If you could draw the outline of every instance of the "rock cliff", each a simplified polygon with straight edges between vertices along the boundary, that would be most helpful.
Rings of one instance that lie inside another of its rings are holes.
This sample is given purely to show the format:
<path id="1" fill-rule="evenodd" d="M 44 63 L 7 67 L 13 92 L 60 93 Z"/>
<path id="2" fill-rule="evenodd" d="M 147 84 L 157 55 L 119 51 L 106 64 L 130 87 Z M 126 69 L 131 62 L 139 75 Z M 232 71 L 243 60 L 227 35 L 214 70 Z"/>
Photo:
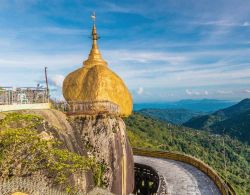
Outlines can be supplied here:
<path id="1" fill-rule="evenodd" d="M 38 115 L 44 118 L 44 123 L 37 128 L 43 136 L 50 136 L 60 140 L 65 148 L 72 152 L 74 152 L 83 156 L 94 156 L 98 162 L 100 162 L 103 166 L 104 176 L 102 185 L 110 191 L 116 194 L 122 194 L 122 188 L 123 190 L 123 194 L 128 194 L 132 192 L 134 183 L 133 182 L 134 178 L 133 167 L 133 158 L 132 151 L 128 142 L 126 134 L 126 127 L 121 117 L 105 115 L 89 116 L 76 117 L 68 119 L 62 112 L 55 110 L 26 110 L 18 112 L 26 114 L 33 114 Z M 71 179 L 73 184 L 77 186 L 81 190 L 87 192 L 94 188 L 94 183 L 93 176 L 89 171 L 83 175 L 74 175 Z"/>
<path id="2" fill-rule="evenodd" d="M 106 171 L 104 175 L 104 185 L 112 192 L 116 194 L 122 194 L 122 188 L 124 191 L 123 193 L 130 194 L 133 190 L 133 183 L 134 177 L 133 166 L 134 168 L 132 151 L 129 145 L 125 130 L 127 129 L 122 119 L 116 116 L 104 115 L 99 115 L 97 116 L 89 116 L 73 118 L 71 122 L 75 134 L 87 150 L 89 155 L 95 156 L 99 162 L 103 163 L 105 167 Z"/>

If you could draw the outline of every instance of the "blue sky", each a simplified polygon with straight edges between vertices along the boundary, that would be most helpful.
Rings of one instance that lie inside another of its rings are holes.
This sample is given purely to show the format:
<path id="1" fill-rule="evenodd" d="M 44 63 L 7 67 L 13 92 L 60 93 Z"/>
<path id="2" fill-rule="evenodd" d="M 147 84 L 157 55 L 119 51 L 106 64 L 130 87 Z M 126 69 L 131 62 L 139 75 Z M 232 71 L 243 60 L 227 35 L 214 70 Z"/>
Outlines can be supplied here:
<path id="1" fill-rule="evenodd" d="M 0 86 L 34 86 L 44 80 L 43 69 L 45 65 L 48 66 L 50 83 L 53 90 L 53 95 L 60 99 L 61 83 L 66 75 L 82 65 L 82 61 L 86 59 L 91 46 L 90 36 L 92 23 L 90 16 L 92 11 L 96 11 L 98 32 L 101 37 L 99 44 L 103 56 L 112 70 L 122 77 L 132 93 L 135 102 L 141 102 L 170 101 L 182 99 L 193 99 L 210 98 L 236 100 L 250 97 L 250 1 L 242 0 L 219 0 L 215 1 L 203 0 L 125 0 L 109 0 L 105 1 L 95 0 L 0 0 Z"/>

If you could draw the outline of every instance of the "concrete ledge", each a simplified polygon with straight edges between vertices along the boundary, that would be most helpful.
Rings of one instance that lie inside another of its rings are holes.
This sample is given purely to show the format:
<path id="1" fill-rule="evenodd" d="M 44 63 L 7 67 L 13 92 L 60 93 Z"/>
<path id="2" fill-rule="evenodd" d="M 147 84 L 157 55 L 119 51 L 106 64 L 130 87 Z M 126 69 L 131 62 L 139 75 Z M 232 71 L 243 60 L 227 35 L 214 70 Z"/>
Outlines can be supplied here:
<path id="1" fill-rule="evenodd" d="M 8 105 L 0 105 L 0 112 L 10 111 L 21 110 L 29 110 L 44 109 L 49 109 L 51 108 L 51 104 L 49 103 L 38 103 L 36 104 L 24 104 Z"/>

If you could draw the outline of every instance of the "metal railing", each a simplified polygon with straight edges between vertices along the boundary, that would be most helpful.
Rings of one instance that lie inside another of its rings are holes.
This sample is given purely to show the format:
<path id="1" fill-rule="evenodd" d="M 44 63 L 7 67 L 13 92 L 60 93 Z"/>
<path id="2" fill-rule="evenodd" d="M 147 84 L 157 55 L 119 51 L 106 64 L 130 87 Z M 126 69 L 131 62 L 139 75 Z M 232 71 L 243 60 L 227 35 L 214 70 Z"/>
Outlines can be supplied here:
<path id="1" fill-rule="evenodd" d="M 83 102 L 79 101 L 71 101 L 67 103 L 68 108 L 66 109 L 67 111 L 67 115 L 91 115 L 107 113 L 112 114 L 119 114 L 120 112 L 119 106 L 116 104 L 112 102 L 108 101 L 87 101 Z"/>
<path id="2" fill-rule="evenodd" d="M 160 185 L 160 179 L 158 174 L 156 170 L 153 168 L 147 165 L 136 163 L 134 164 L 135 178 L 135 186 L 134 191 L 133 193 L 137 195 L 149 194 L 156 195 L 159 190 Z"/>
<path id="3" fill-rule="evenodd" d="M 223 195 L 236 195 L 236 193 L 232 186 L 227 182 L 222 179 L 216 172 L 215 170 L 214 170 L 209 166 L 200 160 L 192 156 L 187 155 L 179 153 L 170 152 L 156 151 L 144 150 L 146 149 L 133 148 L 133 151 L 134 155 L 138 155 L 143 156 L 169 159 L 179 161 L 192 165 L 203 172 L 211 178 L 217 186 L 220 191 L 222 194 Z"/>
<path id="4" fill-rule="evenodd" d="M 42 103 L 46 103 L 48 102 L 48 98 L 47 89 L 38 87 L 37 88 L 31 87 L 21 87 L 17 88 L 11 87 L 0 87 L 0 105 L 4 105 L 23 104 L 27 104 Z"/>
<path id="5" fill-rule="evenodd" d="M 135 177 L 135 184 L 134 191 L 133 193 L 137 195 L 145 195 L 143 194 L 152 195 L 163 195 L 167 194 L 167 188 L 166 183 L 163 176 L 158 173 L 153 167 L 144 164 L 136 163 L 135 162 L 134 168 L 135 174 L 134 179 Z"/>

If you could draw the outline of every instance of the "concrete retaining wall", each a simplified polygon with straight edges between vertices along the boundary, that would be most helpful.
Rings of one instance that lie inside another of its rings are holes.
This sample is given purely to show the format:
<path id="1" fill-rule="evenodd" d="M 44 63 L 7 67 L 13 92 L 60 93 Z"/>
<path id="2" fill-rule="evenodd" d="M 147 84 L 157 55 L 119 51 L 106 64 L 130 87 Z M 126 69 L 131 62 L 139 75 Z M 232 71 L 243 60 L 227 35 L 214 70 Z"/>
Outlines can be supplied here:
<path id="1" fill-rule="evenodd" d="M 51 108 L 51 104 L 49 103 L 38 103 L 36 104 L 22 104 L 6 105 L 0 105 L 0 112 L 10 111 L 19 110 L 29 110 L 44 109 L 49 109 Z"/>

